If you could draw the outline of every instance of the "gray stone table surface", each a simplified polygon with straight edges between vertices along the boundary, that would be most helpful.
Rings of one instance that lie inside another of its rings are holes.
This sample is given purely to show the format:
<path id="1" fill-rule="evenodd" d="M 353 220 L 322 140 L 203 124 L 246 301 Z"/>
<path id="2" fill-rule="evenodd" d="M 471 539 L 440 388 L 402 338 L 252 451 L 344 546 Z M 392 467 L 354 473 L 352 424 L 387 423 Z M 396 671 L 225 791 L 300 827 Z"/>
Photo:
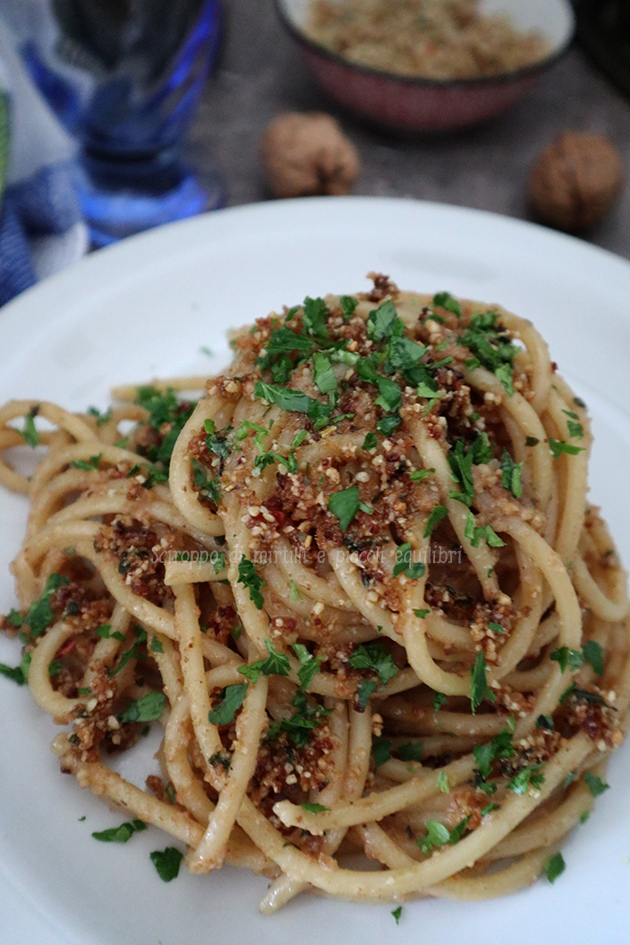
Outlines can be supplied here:
<path id="1" fill-rule="evenodd" d="M 561 130 L 586 130 L 608 136 L 620 150 L 630 178 L 630 104 L 575 47 L 543 77 L 531 93 L 506 115 L 477 129 L 431 138 L 403 137 L 368 127 L 340 112 L 318 89 L 302 63 L 298 50 L 279 22 L 271 0 L 227 0 L 226 11 L 227 30 L 219 67 L 207 85 L 197 118 L 189 136 L 188 156 L 204 177 L 217 167 L 225 182 L 228 206 L 269 199 L 259 158 L 259 143 L 267 123 L 282 110 L 325 110 L 337 117 L 360 152 L 363 167 L 355 188 L 357 194 L 416 198 L 484 209 L 528 220 L 530 216 L 526 195 L 527 176 L 538 154 Z M 592 242 L 630 259 L 630 179 L 619 201 L 607 219 L 584 237 Z"/>

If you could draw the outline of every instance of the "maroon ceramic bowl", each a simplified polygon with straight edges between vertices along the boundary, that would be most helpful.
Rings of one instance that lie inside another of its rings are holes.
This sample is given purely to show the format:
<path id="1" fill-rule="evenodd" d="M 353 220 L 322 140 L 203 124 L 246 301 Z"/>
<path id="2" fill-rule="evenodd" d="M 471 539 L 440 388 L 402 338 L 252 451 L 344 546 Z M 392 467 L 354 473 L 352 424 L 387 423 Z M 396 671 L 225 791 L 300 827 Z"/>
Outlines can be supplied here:
<path id="1" fill-rule="evenodd" d="M 315 43 L 303 31 L 311 0 L 275 0 L 280 19 L 299 47 L 304 60 L 322 89 L 340 105 L 362 117 L 386 127 L 413 132 L 439 132 L 468 127 L 495 117 L 504 112 L 528 92 L 538 79 L 567 49 L 573 39 L 575 20 L 570 0 L 482 0 L 482 10 L 489 12 L 505 12 L 519 28 L 539 30 L 549 42 L 550 51 L 546 58 L 527 68 L 494 76 L 471 79 L 439 80 L 406 77 L 353 63 Z"/>

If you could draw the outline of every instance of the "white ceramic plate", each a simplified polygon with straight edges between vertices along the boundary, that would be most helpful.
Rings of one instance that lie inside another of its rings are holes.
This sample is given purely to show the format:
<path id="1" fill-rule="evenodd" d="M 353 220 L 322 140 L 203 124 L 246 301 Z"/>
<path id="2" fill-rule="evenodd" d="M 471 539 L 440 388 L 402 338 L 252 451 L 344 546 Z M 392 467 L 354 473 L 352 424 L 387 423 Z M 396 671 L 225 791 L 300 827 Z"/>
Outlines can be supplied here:
<path id="1" fill-rule="evenodd" d="M 588 245 L 528 224 L 475 211 L 409 201 L 362 198 L 325 198 L 231 209 L 146 234 L 95 255 L 25 294 L 0 312 L 0 399 L 23 396 L 54 399 L 72 408 L 107 404 L 107 389 L 114 383 L 205 369 L 209 363 L 198 347 L 208 345 L 216 352 L 211 370 L 228 361 L 225 331 L 281 306 L 329 291 L 349 293 L 364 288 L 367 270 L 385 271 L 402 287 L 431 292 L 443 290 L 501 304 L 534 321 L 548 340 L 554 359 L 592 409 L 596 439 L 591 468 L 592 500 L 602 505 L 626 563 L 630 562 L 630 508 L 626 473 L 630 465 L 630 372 L 629 263 Z M 504 900 L 473 904 L 426 900 L 405 905 L 397 928 L 387 906 L 361 906 L 304 896 L 273 918 L 260 918 L 256 903 L 267 882 L 228 868 L 207 878 L 182 873 L 174 883 L 162 884 L 148 858 L 149 851 L 167 846 L 169 839 L 152 827 L 123 846 L 98 844 L 89 834 L 123 820 L 62 774 L 49 746 L 55 728 L 33 703 L 28 692 L 0 677 L 0 945 L 243 945 L 290 942 L 306 945 L 357 945 L 362 942 L 435 945 L 535 945 L 627 945 L 630 883 L 630 744 L 621 749 L 610 764 L 610 789 L 599 800 L 589 822 L 575 831 L 564 848 L 567 870 L 552 887 L 546 880 Z M 7 567 L 20 542 L 27 508 L 25 500 L 0 493 L 0 613 L 15 604 Z M 1 640 L 0 661 L 18 663 L 17 642 Z M 122 764 L 124 772 L 136 776 L 133 757 Z"/>

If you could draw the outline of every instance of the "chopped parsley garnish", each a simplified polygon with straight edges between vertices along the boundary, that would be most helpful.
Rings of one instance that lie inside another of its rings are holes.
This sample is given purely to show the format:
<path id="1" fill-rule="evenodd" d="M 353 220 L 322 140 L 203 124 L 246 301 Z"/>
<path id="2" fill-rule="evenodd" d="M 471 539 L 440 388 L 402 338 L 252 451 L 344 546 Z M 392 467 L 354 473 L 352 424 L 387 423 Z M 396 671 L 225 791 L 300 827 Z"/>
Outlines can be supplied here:
<path id="1" fill-rule="evenodd" d="M 53 621 L 54 616 L 50 602 L 51 596 L 61 587 L 70 583 L 67 577 L 54 573 L 47 578 L 44 591 L 41 597 L 31 605 L 24 620 L 24 624 L 28 626 L 30 638 L 41 636 Z"/>
<path id="2" fill-rule="evenodd" d="M 367 320 L 367 331 L 370 338 L 374 341 L 379 342 L 390 339 L 394 333 L 400 337 L 404 331 L 404 324 L 397 314 L 396 308 L 391 300 L 387 300 L 380 305 L 377 309 L 371 311 Z"/>
<path id="3" fill-rule="evenodd" d="M 147 633 L 143 628 L 136 626 L 133 631 L 136 639 L 130 648 L 122 653 L 118 666 L 113 670 L 108 671 L 107 675 L 110 679 L 120 673 L 132 658 L 137 658 L 140 654 L 140 648 L 147 642 Z"/>
<path id="4" fill-rule="evenodd" d="M 103 639 L 108 639 L 113 638 L 118 640 L 124 642 L 126 638 L 124 634 L 119 631 L 112 632 L 110 623 L 98 627 L 94 631 L 96 635 Z"/>
<path id="5" fill-rule="evenodd" d="M 292 602 L 296 602 L 302 599 L 302 596 L 296 583 L 293 579 L 289 579 L 289 585 L 290 597 Z"/>
<path id="6" fill-rule="evenodd" d="M 19 665 L 15 668 L 7 666 L 6 664 L 0 663 L 0 674 L 21 686 L 27 684 L 28 680 L 28 673 L 32 657 L 30 653 L 25 653 Z"/>
<path id="7" fill-rule="evenodd" d="M 57 678 L 61 672 L 63 665 L 61 660 L 57 659 L 48 664 L 48 673 L 51 678 Z"/>
<path id="8" fill-rule="evenodd" d="M 445 694 L 435 691 L 433 699 L 433 712 L 436 713 L 439 711 L 446 701 L 447 697 Z"/>
<path id="9" fill-rule="evenodd" d="M 84 471 L 93 471 L 98 470 L 98 467 L 103 455 L 101 452 L 100 454 L 90 457 L 89 461 L 85 460 L 80 460 L 72 461 L 71 466 L 76 469 Z"/>
<path id="10" fill-rule="evenodd" d="M 399 906 L 391 911 L 391 915 L 395 918 L 396 925 L 399 925 L 400 920 L 403 906 Z"/>
<path id="11" fill-rule="evenodd" d="M 160 432 L 166 423 L 171 427 L 164 436 L 160 445 L 151 446 L 143 452 L 151 463 L 161 463 L 168 469 L 173 449 L 179 435 L 185 424 L 192 414 L 196 406 L 196 402 L 179 402 L 175 390 L 169 387 L 166 391 L 160 391 L 151 386 L 142 386 L 137 389 L 136 403 L 148 411 L 149 415 L 147 422 L 153 430 Z"/>
<path id="12" fill-rule="evenodd" d="M 39 413 L 39 407 L 33 407 L 25 417 L 24 428 L 20 431 L 18 431 L 27 445 L 33 449 L 39 445 L 39 435 L 35 426 L 34 417 Z"/>
<path id="13" fill-rule="evenodd" d="M 500 805 L 496 802 L 492 802 L 482 809 L 480 813 L 483 818 L 488 814 L 489 814 L 499 809 Z"/>
<path id="14" fill-rule="evenodd" d="M 158 653 L 164 653 L 164 648 L 162 642 L 156 637 L 154 637 L 151 642 L 150 648 L 151 652 Z"/>
<path id="15" fill-rule="evenodd" d="M 280 733 L 285 732 L 296 748 L 303 748 L 307 745 L 313 730 L 319 726 L 333 709 L 327 709 L 318 703 L 311 704 L 306 694 L 298 690 L 292 700 L 291 704 L 296 710 L 292 717 L 270 724 L 265 737 L 268 742 L 276 739 Z"/>
<path id="16" fill-rule="evenodd" d="M 326 323 L 330 312 L 324 300 L 320 298 L 313 299 L 309 297 L 306 297 L 303 304 L 303 323 L 307 334 L 317 339 L 320 343 L 327 344 L 330 340 L 329 334 Z"/>
<path id="17" fill-rule="evenodd" d="M 564 410 L 562 411 L 569 419 L 567 423 L 569 434 L 572 438 L 581 439 L 584 437 L 584 430 L 582 425 L 579 421 L 579 417 L 575 412 Z"/>
<path id="18" fill-rule="evenodd" d="M 534 447 L 538 445 L 540 441 L 538 438 L 531 436 L 527 436 L 525 441 L 525 445 L 528 447 Z"/>
<path id="19" fill-rule="evenodd" d="M 506 788 L 518 795 L 526 794 L 531 787 L 534 790 L 539 790 L 545 780 L 544 775 L 538 773 L 543 766 L 542 762 L 525 768 L 509 781 Z"/>
<path id="20" fill-rule="evenodd" d="M 344 321 L 348 321 L 353 317 L 355 310 L 359 303 L 358 299 L 352 296 L 341 296 L 339 303 L 342 313 Z"/>
<path id="21" fill-rule="evenodd" d="M 554 883 L 557 878 L 564 872 L 566 865 L 562 854 L 558 852 L 548 859 L 545 866 L 545 870 L 546 876 L 550 883 Z"/>
<path id="22" fill-rule="evenodd" d="M 428 518 L 424 533 L 424 537 L 430 537 L 435 526 L 446 517 L 448 516 L 448 510 L 445 506 L 438 505 L 433 509 Z"/>
<path id="23" fill-rule="evenodd" d="M 563 674 L 569 665 L 573 672 L 582 666 L 584 659 L 583 655 L 577 651 L 564 646 L 554 650 L 550 655 L 550 659 L 558 663 Z"/>
<path id="24" fill-rule="evenodd" d="M 584 780 L 588 787 L 593 797 L 597 797 L 609 789 L 610 786 L 600 778 L 589 771 L 587 771 L 584 776 Z"/>
<path id="25" fill-rule="evenodd" d="M 505 543 L 496 533 L 490 525 L 480 526 L 476 526 L 474 513 L 469 512 L 466 522 L 465 529 L 465 536 L 470 542 L 473 547 L 477 548 L 481 540 L 485 540 L 490 547 L 504 547 Z"/>
<path id="26" fill-rule="evenodd" d="M 226 436 L 217 435 L 215 427 L 215 422 L 211 419 L 204 420 L 204 430 L 206 434 L 205 440 L 205 444 L 209 452 L 213 453 L 218 456 L 222 461 L 229 457 L 231 451 Z"/>
<path id="27" fill-rule="evenodd" d="M 290 673 L 290 664 L 287 656 L 277 651 L 274 647 L 269 638 L 265 638 L 265 644 L 269 655 L 264 659 L 259 660 L 250 665 L 241 666 L 238 671 L 255 684 L 258 680 L 261 674 L 266 676 L 277 675 L 288 676 Z"/>
<path id="28" fill-rule="evenodd" d="M 358 711 L 363 712 L 367 706 L 371 697 L 376 690 L 377 686 L 376 682 L 369 680 L 364 680 L 358 688 L 356 697 L 357 699 Z"/>
<path id="29" fill-rule="evenodd" d="M 342 531 L 346 531 L 349 525 L 356 515 L 362 505 L 358 486 L 350 486 L 344 490 L 331 494 L 329 498 L 328 505 L 330 511 L 339 521 L 340 527 Z"/>
<path id="30" fill-rule="evenodd" d="M 89 406 L 87 414 L 94 417 L 97 425 L 99 427 L 111 421 L 112 417 L 112 408 L 110 407 L 106 412 L 102 412 L 97 408 L 93 406 Z"/>
<path id="31" fill-rule="evenodd" d="M 441 292 L 434 295 L 432 302 L 434 308 L 442 308 L 455 314 L 457 318 L 460 318 L 462 314 L 461 306 L 458 300 L 453 297 L 449 292 Z"/>
<path id="32" fill-rule="evenodd" d="M 602 646 L 595 641 L 589 639 L 582 649 L 583 657 L 591 666 L 598 676 L 604 676 L 604 652 Z"/>
<path id="33" fill-rule="evenodd" d="M 417 580 L 423 577 L 427 568 L 423 562 L 412 562 L 412 550 L 410 541 L 397 548 L 396 558 L 396 562 L 393 569 L 393 577 L 397 577 L 402 574 L 412 580 Z"/>
<path id="34" fill-rule="evenodd" d="M 469 814 L 451 830 L 443 824 L 437 821 L 430 820 L 426 822 L 427 832 L 426 837 L 421 840 L 416 842 L 421 849 L 422 853 L 426 855 L 431 852 L 434 848 L 442 846 L 448 843 L 452 845 L 456 844 L 463 836 L 467 829 L 470 818 Z"/>
<path id="35" fill-rule="evenodd" d="M 400 415 L 396 413 L 396 414 L 387 415 L 381 418 L 377 423 L 377 429 L 382 435 L 387 436 L 391 435 L 398 427 L 402 423 L 402 419 Z"/>
<path id="36" fill-rule="evenodd" d="M 300 668 L 297 673 L 301 691 L 307 690 L 313 678 L 320 670 L 320 658 L 315 657 L 310 654 L 306 646 L 303 644 L 291 644 L 300 664 Z"/>
<path id="37" fill-rule="evenodd" d="M 348 661 L 350 666 L 357 669 L 367 669 L 376 673 L 383 687 L 398 674 L 398 669 L 394 660 L 383 641 L 377 640 L 357 646 Z"/>
<path id="38" fill-rule="evenodd" d="M 523 462 L 515 464 L 505 449 L 501 465 L 502 473 L 502 484 L 504 488 L 511 492 L 515 498 L 520 498 L 523 492 L 523 488 L 521 479 L 523 467 Z"/>
<path id="39" fill-rule="evenodd" d="M 310 802 L 304 802 L 299 806 L 307 812 L 315 814 L 325 812 L 330 810 L 330 809 L 318 803 Z"/>
<path id="40" fill-rule="evenodd" d="M 372 747 L 374 757 L 375 767 L 376 769 L 390 760 L 393 743 L 390 739 L 380 738 L 374 741 Z"/>
<path id="41" fill-rule="evenodd" d="M 405 762 L 420 762 L 422 755 L 423 747 L 421 742 L 415 743 L 402 743 L 397 749 L 397 753 L 400 759 Z"/>
<path id="42" fill-rule="evenodd" d="M 117 827 L 98 832 L 93 832 L 92 837 L 101 842 L 126 843 L 134 833 L 142 832 L 148 828 L 142 820 L 134 819 L 133 821 L 124 823 Z"/>
<path id="43" fill-rule="evenodd" d="M 208 475 L 207 471 L 200 461 L 193 457 L 191 460 L 191 464 L 193 472 L 193 480 L 194 484 L 199 490 L 201 496 L 208 499 L 217 506 L 221 498 L 221 493 L 218 480 Z"/>
<path id="44" fill-rule="evenodd" d="M 451 492 L 450 497 L 455 499 L 470 507 L 474 494 L 474 488 L 472 472 L 473 465 L 487 464 L 492 457 L 492 448 L 486 433 L 478 435 L 471 446 L 467 451 L 462 439 L 458 440 L 448 454 L 447 458 L 451 469 L 453 480 L 460 485 L 461 493 Z"/>
<path id="45" fill-rule="evenodd" d="M 166 701 L 166 697 L 164 693 L 152 692 L 147 694 L 138 700 L 133 702 L 122 712 L 118 714 L 117 718 L 120 723 L 141 722 L 147 722 L 159 719 L 164 709 Z"/>
<path id="46" fill-rule="evenodd" d="M 337 390 L 338 386 L 338 382 L 330 361 L 326 354 L 316 351 L 313 355 L 313 360 L 314 378 L 315 384 L 321 393 L 327 394 Z"/>
<path id="47" fill-rule="evenodd" d="M 181 851 L 174 847 L 168 847 L 161 851 L 155 851 L 150 854 L 150 858 L 154 865 L 161 879 L 165 882 L 169 882 L 177 878 L 184 855 Z"/>
<path id="48" fill-rule="evenodd" d="M 488 624 L 488 629 L 489 629 L 496 633 L 501 634 L 505 633 L 505 628 L 501 625 L 495 622 L 491 621 Z"/>
<path id="49" fill-rule="evenodd" d="M 492 702 L 496 702 L 496 697 L 494 693 L 487 684 L 486 673 L 487 666 L 482 652 L 480 651 L 477 655 L 476 661 L 471 674 L 471 706 L 472 714 L 475 714 L 477 709 L 480 705 L 484 698 Z"/>
<path id="50" fill-rule="evenodd" d="M 503 730 L 487 744 L 480 745 L 473 748 L 473 754 L 479 771 L 483 779 L 486 780 L 490 777 L 492 764 L 495 760 L 511 758 L 516 752 L 512 744 L 512 735 L 514 731 L 513 727 Z"/>
<path id="51" fill-rule="evenodd" d="M 426 469 L 416 470 L 410 474 L 410 480 L 414 482 L 422 481 L 430 475 L 436 472 L 434 468 Z"/>
<path id="52" fill-rule="evenodd" d="M 414 615 L 420 619 L 424 619 L 431 613 L 430 609 L 414 609 Z"/>
<path id="53" fill-rule="evenodd" d="M 554 730 L 554 722 L 552 716 L 539 715 L 536 721 L 536 727 L 549 730 Z"/>
<path id="54" fill-rule="evenodd" d="M 301 357 L 309 357 L 313 349 L 313 342 L 303 335 L 296 333 L 284 325 L 273 331 L 265 346 L 265 354 L 257 359 L 255 363 L 262 370 L 268 370 L 271 366 L 273 374 L 273 363 L 276 358 L 276 364 L 284 360 L 289 363 L 289 375 L 294 366 L 288 357 L 290 353 L 298 352 Z"/>
<path id="55" fill-rule="evenodd" d="M 332 411 L 332 406 L 320 402 L 297 390 L 267 384 L 263 382 L 256 382 L 254 390 L 255 397 L 263 399 L 270 403 L 276 404 L 282 409 L 287 411 L 305 413 L 312 421 L 327 421 Z"/>
<path id="56" fill-rule="evenodd" d="M 221 701 L 214 709 L 210 710 L 208 717 L 211 723 L 217 725 L 226 725 L 233 721 L 237 711 L 243 703 L 249 686 L 245 683 L 226 687 Z"/>
<path id="57" fill-rule="evenodd" d="M 590 811 L 586 810 L 580 815 L 579 822 L 583 825 L 589 819 L 590 815 Z"/>
<path id="58" fill-rule="evenodd" d="M 250 599 L 258 610 L 262 610 L 264 603 L 264 598 L 262 590 L 266 582 L 258 573 L 253 562 L 248 559 L 243 555 L 239 563 L 238 570 L 238 583 L 242 584 L 249 589 L 249 593 Z"/>
<path id="59" fill-rule="evenodd" d="M 577 455 L 586 448 L 583 447 L 579 447 L 569 444 L 564 441 L 559 441 L 549 437 L 548 440 L 549 447 L 551 452 L 556 459 L 564 454 L 569 455 Z"/>
<path id="60" fill-rule="evenodd" d="M 369 450 L 374 449 L 378 446 L 378 441 L 377 434 L 372 431 L 367 433 L 363 442 L 362 447 L 363 450 Z"/>
<path id="61" fill-rule="evenodd" d="M 449 793 L 450 789 L 450 785 L 449 780 L 447 775 L 444 771 L 440 771 L 438 778 L 438 786 L 439 790 L 443 793 Z"/>
<path id="62" fill-rule="evenodd" d="M 502 384 L 510 396 L 514 394 L 513 377 L 513 365 L 514 359 L 519 349 L 512 344 L 508 333 L 498 323 L 498 314 L 494 312 L 476 314 L 471 320 L 469 327 L 462 337 L 462 343 L 468 346 L 479 361 L 485 368 L 493 373 Z"/>

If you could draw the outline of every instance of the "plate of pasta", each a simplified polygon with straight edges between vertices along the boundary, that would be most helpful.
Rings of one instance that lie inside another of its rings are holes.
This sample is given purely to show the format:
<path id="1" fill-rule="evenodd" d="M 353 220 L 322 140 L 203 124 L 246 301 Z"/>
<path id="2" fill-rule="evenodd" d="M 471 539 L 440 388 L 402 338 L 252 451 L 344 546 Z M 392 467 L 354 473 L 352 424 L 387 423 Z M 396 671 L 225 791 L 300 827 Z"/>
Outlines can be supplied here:
<path id="1" fill-rule="evenodd" d="M 510 941 L 623 942 L 630 850 L 628 718 L 630 706 L 630 632 L 625 564 L 630 560 L 630 521 L 625 472 L 630 465 L 628 263 L 592 246 L 529 224 L 461 208 L 376 198 L 326 198 L 231 209 L 158 230 L 103 251 L 31 291 L 0 312 L 0 511 L 4 528 L 0 554 L 0 918 L 5 942 L 108 945 L 273 942 L 440 942 Z"/>

